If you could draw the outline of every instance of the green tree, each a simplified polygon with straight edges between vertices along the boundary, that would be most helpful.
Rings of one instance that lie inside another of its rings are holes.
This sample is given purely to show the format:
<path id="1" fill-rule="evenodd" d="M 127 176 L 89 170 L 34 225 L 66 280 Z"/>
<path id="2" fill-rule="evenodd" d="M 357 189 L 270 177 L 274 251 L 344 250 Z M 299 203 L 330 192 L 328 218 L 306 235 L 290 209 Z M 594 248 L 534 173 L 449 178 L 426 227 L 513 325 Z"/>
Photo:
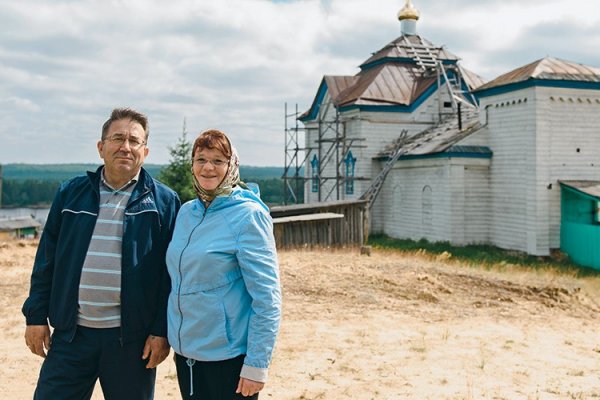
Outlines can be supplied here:
<path id="1" fill-rule="evenodd" d="M 47 206 L 51 204 L 52 200 L 57 189 L 60 184 L 59 180 L 47 180 L 31 179 L 21 180 L 5 179 L 2 195 L 2 205 L 9 207 Z"/>
<path id="2" fill-rule="evenodd" d="M 194 190 L 191 169 L 191 156 L 192 144 L 187 141 L 187 133 L 184 119 L 184 124 L 182 134 L 174 147 L 168 147 L 171 158 L 169 164 L 160 171 L 157 179 L 170 187 L 177 192 L 182 203 L 194 199 L 196 195 Z"/>

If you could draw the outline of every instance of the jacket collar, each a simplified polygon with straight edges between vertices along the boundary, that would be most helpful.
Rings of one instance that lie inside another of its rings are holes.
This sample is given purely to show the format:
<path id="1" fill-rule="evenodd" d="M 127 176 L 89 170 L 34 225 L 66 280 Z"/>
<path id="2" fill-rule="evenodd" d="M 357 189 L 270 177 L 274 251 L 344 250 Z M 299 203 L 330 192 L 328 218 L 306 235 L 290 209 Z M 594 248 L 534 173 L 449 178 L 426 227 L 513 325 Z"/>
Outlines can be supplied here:
<path id="1" fill-rule="evenodd" d="M 131 198 L 129 203 L 138 199 L 142 195 L 154 189 L 154 182 L 152 178 L 148 172 L 142 167 L 139 174 L 138 181 L 133 190 Z M 102 178 L 102 169 L 105 167 L 103 166 L 98 167 L 96 171 L 87 171 L 87 175 L 93 190 L 99 197 L 99 185 Z"/>

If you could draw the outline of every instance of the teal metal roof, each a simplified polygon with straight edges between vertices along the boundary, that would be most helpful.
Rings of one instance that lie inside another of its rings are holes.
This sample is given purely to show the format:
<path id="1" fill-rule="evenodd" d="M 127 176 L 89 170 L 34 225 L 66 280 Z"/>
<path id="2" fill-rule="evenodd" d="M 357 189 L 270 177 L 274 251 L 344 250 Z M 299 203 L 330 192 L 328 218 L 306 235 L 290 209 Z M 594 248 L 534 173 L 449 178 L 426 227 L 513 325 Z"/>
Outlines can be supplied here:
<path id="1" fill-rule="evenodd" d="M 409 155 L 401 156 L 400 160 L 422 159 L 431 158 L 479 158 L 488 159 L 492 158 L 493 154 L 492 150 L 486 146 L 451 146 L 451 147 L 441 152 L 416 155 Z"/>
<path id="2" fill-rule="evenodd" d="M 592 199 L 596 201 L 600 201 L 600 181 L 588 180 L 559 180 L 560 185 L 574 191 L 579 194 Z"/>

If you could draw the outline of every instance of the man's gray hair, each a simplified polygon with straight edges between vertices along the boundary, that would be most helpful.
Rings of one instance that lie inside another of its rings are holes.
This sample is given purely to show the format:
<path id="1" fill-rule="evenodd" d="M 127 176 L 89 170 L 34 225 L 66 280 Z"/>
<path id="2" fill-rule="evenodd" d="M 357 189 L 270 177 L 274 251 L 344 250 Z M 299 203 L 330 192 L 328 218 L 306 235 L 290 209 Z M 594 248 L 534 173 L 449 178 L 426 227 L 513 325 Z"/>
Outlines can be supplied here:
<path id="1" fill-rule="evenodd" d="M 129 119 L 139 123 L 143 127 L 145 134 L 145 140 L 147 140 L 149 133 L 148 120 L 147 116 L 131 108 L 116 108 L 112 110 L 110 118 L 103 124 L 102 131 L 102 135 L 101 139 L 105 140 L 109 129 L 112 123 L 118 120 L 125 119 Z"/>

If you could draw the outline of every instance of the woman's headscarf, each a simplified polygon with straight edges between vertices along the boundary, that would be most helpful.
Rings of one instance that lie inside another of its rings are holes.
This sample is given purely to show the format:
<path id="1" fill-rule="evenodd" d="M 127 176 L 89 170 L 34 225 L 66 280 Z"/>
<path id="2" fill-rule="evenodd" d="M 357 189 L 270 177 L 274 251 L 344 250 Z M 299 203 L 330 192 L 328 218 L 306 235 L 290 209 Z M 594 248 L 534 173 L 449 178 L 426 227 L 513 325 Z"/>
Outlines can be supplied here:
<path id="1" fill-rule="evenodd" d="M 210 204 L 217 196 L 230 194 L 235 186 L 242 184 L 242 187 L 246 186 L 241 182 L 239 174 L 239 157 L 236 149 L 230 145 L 232 154 L 229 160 L 228 169 L 226 174 L 223 180 L 218 187 L 211 191 L 203 189 L 198 182 L 193 172 L 193 167 L 192 170 L 192 175 L 194 188 L 198 198 L 206 205 Z"/>

